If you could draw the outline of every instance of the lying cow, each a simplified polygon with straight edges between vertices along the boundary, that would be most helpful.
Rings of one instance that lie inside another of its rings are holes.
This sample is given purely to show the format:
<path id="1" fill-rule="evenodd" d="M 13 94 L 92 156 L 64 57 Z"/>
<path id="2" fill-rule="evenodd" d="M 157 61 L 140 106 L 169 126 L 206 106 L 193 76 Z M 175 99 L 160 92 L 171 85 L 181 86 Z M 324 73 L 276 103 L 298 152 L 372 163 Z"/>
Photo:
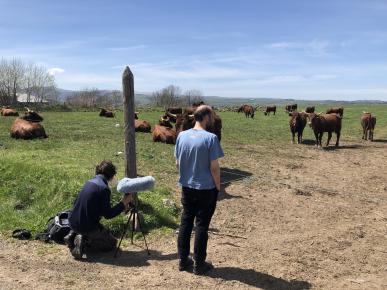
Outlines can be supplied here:
<path id="1" fill-rule="evenodd" d="M 326 114 L 339 114 L 341 118 L 342 117 L 343 117 L 344 108 L 343 107 L 340 107 L 336 108 L 331 108 L 326 111 Z"/>
<path id="2" fill-rule="evenodd" d="M 238 113 L 242 112 L 244 113 L 246 118 L 250 117 L 253 118 L 254 118 L 254 111 L 255 111 L 253 107 L 250 105 L 246 105 L 246 104 L 239 107 L 238 112 Z"/>
<path id="3" fill-rule="evenodd" d="M 295 135 L 297 132 L 297 140 L 298 144 L 302 143 L 302 138 L 303 132 L 307 122 L 307 114 L 304 112 L 294 112 L 290 113 L 291 117 L 289 121 L 290 130 L 292 135 L 292 143 L 296 142 L 295 141 Z"/>
<path id="4" fill-rule="evenodd" d="M 135 132 L 151 133 L 151 126 L 147 121 L 143 120 L 135 119 Z"/>
<path id="5" fill-rule="evenodd" d="M 19 116 L 19 114 L 15 109 L 11 109 L 11 108 L 7 106 L 8 107 L 2 107 L 4 108 L 0 109 L 0 114 L 3 116 Z"/>
<path id="6" fill-rule="evenodd" d="M 296 111 L 298 106 L 296 105 L 298 104 L 290 104 L 285 106 L 285 111 L 289 113 L 290 112 Z"/>
<path id="7" fill-rule="evenodd" d="M 10 135 L 12 138 L 21 139 L 48 138 L 43 127 L 40 123 L 44 119 L 40 115 L 33 111 L 27 108 L 27 112 L 25 112 L 24 116 L 17 118 L 12 125 L 10 132 Z"/>
<path id="8" fill-rule="evenodd" d="M 100 108 L 100 111 L 99 116 L 102 117 L 113 118 L 114 116 L 114 112 L 110 110 L 108 110 L 104 108 Z"/>
<path id="9" fill-rule="evenodd" d="M 314 113 L 315 111 L 315 106 L 309 106 L 305 108 L 305 112 L 308 113 Z"/>
<path id="10" fill-rule="evenodd" d="M 267 106 L 264 112 L 264 115 L 270 115 L 270 114 L 272 111 L 275 116 L 276 111 L 276 106 Z"/>
<path id="11" fill-rule="evenodd" d="M 367 112 L 363 112 L 363 114 L 361 117 L 361 123 L 363 131 L 363 134 L 362 139 L 367 140 L 367 136 L 370 141 L 373 141 L 374 130 L 376 123 L 376 117 L 371 115 L 371 113 Z"/>
<path id="12" fill-rule="evenodd" d="M 176 132 L 174 129 L 156 124 L 154 127 L 152 134 L 152 138 L 154 142 L 160 142 L 168 144 L 175 144 L 177 135 L 176 136 Z"/>
<path id="13" fill-rule="evenodd" d="M 328 146 L 332 135 L 332 131 L 336 133 L 337 138 L 335 146 L 338 147 L 339 145 L 340 133 L 341 135 L 342 117 L 337 114 L 318 114 L 312 113 L 308 115 L 309 123 L 311 126 L 315 136 L 316 140 L 316 147 L 322 146 L 322 137 L 324 132 L 328 132 L 328 137 L 327 141 L 326 146 Z"/>

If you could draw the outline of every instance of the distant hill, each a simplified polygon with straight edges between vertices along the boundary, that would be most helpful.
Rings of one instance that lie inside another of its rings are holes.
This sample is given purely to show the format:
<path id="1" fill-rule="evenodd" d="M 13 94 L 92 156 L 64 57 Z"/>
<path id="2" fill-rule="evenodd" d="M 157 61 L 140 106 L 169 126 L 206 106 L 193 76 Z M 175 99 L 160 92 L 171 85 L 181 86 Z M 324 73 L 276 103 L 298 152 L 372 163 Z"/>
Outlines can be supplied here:
<path id="1" fill-rule="evenodd" d="M 263 98 L 231 98 L 216 96 L 204 96 L 203 98 L 205 102 L 213 106 L 218 107 L 232 107 L 237 106 L 243 104 L 250 104 L 254 106 L 260 105 L 263 106 L 272 105 L 283 106 L 287 104 L 294 103 L 298 103 L 306 105 L 319 104 L 383 104 L 387 104 L 387 101 L 371 100 L 343 101 L 329 100 L 317 100 L 313 101 L 311 100 L 289 99 Z M 146 105 L 150 104 L 151 97 L 151 93 L 145 93 L 135 92 L 135 99 L 136 103 L 142 105 Z M 59 95 L 59 100 L 63 102 L 71 95 L 78 91 L 72 90 L 58 89 Z M 102 93 L 108 94 L 113 92 L 113 90 L 101 90 Z"/>

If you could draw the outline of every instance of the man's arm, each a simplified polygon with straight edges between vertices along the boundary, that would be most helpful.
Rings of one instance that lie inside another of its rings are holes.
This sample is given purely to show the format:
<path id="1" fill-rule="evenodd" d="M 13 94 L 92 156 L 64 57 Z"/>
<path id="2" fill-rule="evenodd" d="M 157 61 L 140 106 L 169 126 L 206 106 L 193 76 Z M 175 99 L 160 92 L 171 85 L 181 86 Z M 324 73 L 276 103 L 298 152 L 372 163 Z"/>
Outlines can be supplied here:
<path id="1" fill-rule="evenodd" d="M 127 196 L 122 199 L 119 203 L 112 207 L 111 208 L 110 199 L 110 191 L 106 190 L 106 193 L 104 193 L 104 198 L 102 207 L 103 211 L 103 215 L 106 219 L 110 219 L 115 217 L 125 210 L 126 209 L 129 202 L 129 201 Z"/>
<path id="2" fill-rule="evenodd" d="M 176 168 L 178 171 L 179 169 L 179 161 L 180 160 L 176 159 L 176 164 L 175 162 Z"/>
<path id="3" fill-rule="evenodd" d="M 220 168 L 218 159 L 211 161 L 211 173 L 216 186 L 217 190 L 220 191 Z"/>

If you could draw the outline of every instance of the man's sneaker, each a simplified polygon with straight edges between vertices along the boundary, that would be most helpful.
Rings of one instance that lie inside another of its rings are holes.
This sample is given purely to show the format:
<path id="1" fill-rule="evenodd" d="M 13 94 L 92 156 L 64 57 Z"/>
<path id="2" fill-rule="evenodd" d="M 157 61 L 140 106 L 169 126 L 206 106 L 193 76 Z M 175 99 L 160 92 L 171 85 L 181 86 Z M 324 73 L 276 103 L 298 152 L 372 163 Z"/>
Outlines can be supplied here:
<path id="1" fill-rule="evenodd" d="M 71 253 L 75 259 L 81 259 L 83 255 L 84 243 L 84 239 L 82 235 L 78 234 L 77 234 L 74 239 L 74 247 L 71 251 Z"/>
<path id="2" fill-rule="evenodd" d="M 179 271 L 186 271 L 190 269 L 193 265 L 194 263 L 192 259 L 188 257 L 184 259 L 180 259 L 179 262 Z"/>
<path id="3" fill-rule="evenodd" d="M 73 250 L 74 246 L 74 242 L 75 236 L 78 234 L 76 233 L 75 232 L 71 230 L 68 235 L 65 236 L 64 239 L 65 244 L 67 245 L 71 252 Z"/>
<path id="4" fill-rule="evenodd" d="M 205 274 L 214 268 L 212 264 L 207 262 L 202 262 L 198 263 L 195 263 L 193 270 L 193 273 L 196 275 L 203 275 Z"/>

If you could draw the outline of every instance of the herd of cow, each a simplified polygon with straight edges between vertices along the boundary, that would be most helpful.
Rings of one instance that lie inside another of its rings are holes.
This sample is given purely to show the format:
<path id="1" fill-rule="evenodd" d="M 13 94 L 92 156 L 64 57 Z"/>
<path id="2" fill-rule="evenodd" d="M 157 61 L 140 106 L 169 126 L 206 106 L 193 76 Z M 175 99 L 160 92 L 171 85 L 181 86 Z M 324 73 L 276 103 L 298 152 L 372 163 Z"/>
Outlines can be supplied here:
<path id="1" fill-rule="evenodd" d="M 333 131 L 336 135 L 336 147 L 339 146 L 342 122 L 344 111 L 343 107 L 328 109 L 325 114 L 323 113 L 316 114 L 314 105 L 306 107 L 304 111 L 300 112 L 297 111 L 298 105 L 296 104 L 285 105 L 285 112 L 291 117 L 289 121 L 290 130 L 292 135 L 292 143 L 294 143 L 296 133 L 298 143 L 302 143 L 302 137 L 304 129 L 308 122 L 313 131 L 316 139 L 316 146 L 322 146 L 322 137 L 324 132 L 328 132 L 328 137 L 326 145 L 328 147 Z M 368 112 L 363 112 L 361 119 L 361 124 L 363 131 L 362 139 L 366 140 L 368 139 L 373 141 L 374 130 L 376 123 L 376 117 Z M 254 118 L 254 111 L 261 109 L 258 105 L 254 110 L 253 106 L 244 104 L 235 110 L 239 113 L 243 111 L 246 117 Z M 265 115 L 270 115 L 271 111 L 275 116 L 276 110 L 276 106 L 267 106 L 263 111 Z"/>
<path id="2" fill-rule="evenodd" d="M 289 125 L 292 136 L 292 142 L 295 143 L 295 136 L 297 133 L 297 142 L 301 143 L 304 129 L 308 122 L 314 133 L 317 146 L 322 146 L 322 137 L 325 132 L 329 133 L 326 146 L 328 146 L 333 133 L 337 135 L 336 142 L 336 146 L 340 146 L 339 145 L 344 108 L 330 108 L 324 113 L 315 114 L 315 106 L 306 107 L 302 112 L 297 111 L 297 104 L 292 104 L 285 107 L 285 111 L 290 117 Z M 169 144 L 175 144 L 176 139 L 180 132 L 192 128 L 195 124 L 193 115 L 196 108 L 204 103 L 198 102 L 187 108 L 175 107 L 166 108 L 165 114 L 161 116 L 157 124 L 154 125 L 153 132 L 151 125 L 147 121 L 138 119 L 138 112 L 135 113 L 135 132 L 152 133 L 152 138 L 154 142 L 161 142 Z M 10 136 L 17 139 L 47 138 L 44 128 L 40 123 L 44 120 L 39 114 L 27 108 L 23 116 L 19 117 L 19 113 L 14 109 L 7 107 L 3 107 L 0 111 L 1 116 L 17 116 L 11 127 Z M 376 123 L 376 117 L 368 112 L 363 112 L 361 119 L 361 123 L 363 131 L 362 139 L 373 141 L 374 130 Z M 234 111 L 245 113 L 246 118 L 254 118 L 254 114 L 257 110 L 261 110 L 261 107 L 254 108 L 253 106 L 244 104 Z M 219 142 L 221 139 L 222 119 L 215 113 L 214 124 L 208 130 L 218 136 Z M 116 114 L 111 110 L 100 108 L 99 116 L 104 117 L 113 118 Z M 268 106 L 263 109 L 264 115 L 276 114 L 276 106 Z"/>

